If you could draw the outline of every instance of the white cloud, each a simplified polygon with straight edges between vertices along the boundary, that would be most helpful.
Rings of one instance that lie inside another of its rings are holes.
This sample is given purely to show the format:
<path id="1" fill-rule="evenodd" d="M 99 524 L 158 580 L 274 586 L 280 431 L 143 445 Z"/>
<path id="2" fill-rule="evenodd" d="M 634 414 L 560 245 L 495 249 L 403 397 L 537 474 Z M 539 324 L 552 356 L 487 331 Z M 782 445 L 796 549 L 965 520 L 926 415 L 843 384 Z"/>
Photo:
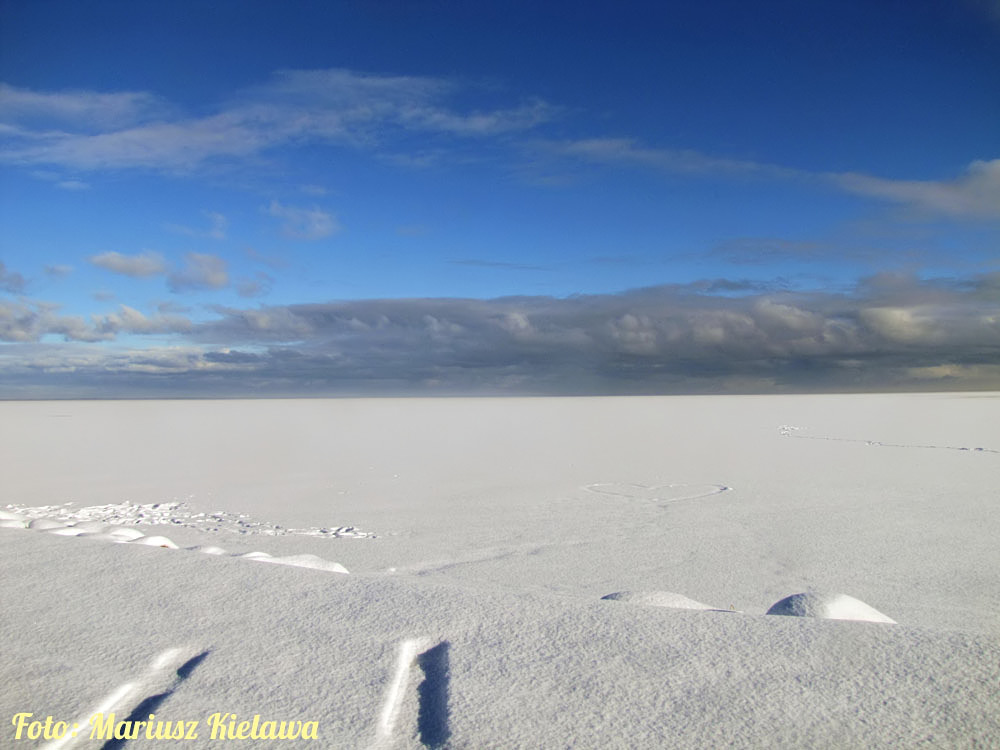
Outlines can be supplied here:
<path id="1" fill-rule="evenodd" d="M 206 236 L 213 239 L 221 240 L 226 238 L 226 231 L 228 227 L 228 219 L 223 215 L 216 212 L 206 212 L 206 217 L 209 219 L 210 227 L 207 231 Z"/>
<path id="2" fill-rule="evenodd" d="M 249 278 L 241 279 L 236 282 L 236 289 L 239 296 L 247 298 L 264 296 L 269 293 L 274 280 L 270 275 L 258 271 L 254 278 Z"/>
<path id="3" fill-rule="evenodd" d="M 904 343 L 911 342 L 919 342 L 928 338 L 934 330 L 936 321 L 933 316 L 923 317 L 918 309 L 895 307 L 871 307 L 860 311 L 859 316 L 860 321 L 872 332 L 888 340 Z"/>
<path id="4" fill-rule="evenodd" d="M 91 189 L 91 185 L 85 182 L 76 180 L 61 180 L 56 183 L 56 187 L 64 190 L 77 191 L 87 190 Z"/>
<path id="5" fill-rule="evenodd" d="M 27 302 L 0 301 L 0 341 L 15 342 L 28 342 L 37 341 L 46 335 L 58 335 L 67 340 L 90 342 L 112 339 L 112 334 L 102 333 L 79 316 L 64 316 L 57 314 L 57 306 L 45 303 Z"/>
<path id="6" fill-rule="evenodd" d="M 157 253 L 148 251 L 141 254 L 130 256 L 115 252 L 109 252 L 94 256 L 88 259 L 94 265 L 116 273 L 134 277 L 147 277 L 159 275 L 168 275 L 168 284 L 171 290 L 175 292 L 199 289 L 217 289 L 227 286 L 229 282 L 226 260 L 214 255 L 191 252 L 184 255 L 184 264 L 182 268 L 170 272 L 167 264 L 163 257 Z"/>
<path id="7" fill-rule="evenodd" d="M 284 219 L 283 232 L 287 237 L 303 240 L 316 240 L 330 236 L 340 231 L 341 227 L 334 215 L 315 206 L 308 208 L 301 208 L 283 205 L 273 199 L 265 211 L 268 215 Z"/>
<path id="8" fill-rule="evenodd" d="M 75 128 L 104 129 L 127 126 L 166 112 L 166 107 L 163 101 L 154 95 L 144 92 L 122 92 L 106 93 L 90 91 L 68 91 L 54 92 L 34 91 L 0 83 L 0 108 L 3 123 L 25 122 L 67 126 Z"/>
<path id="9" fill-rule="evenodd" d="M 166 263 L 161 255 L 152 251 L 148 251 L 135 255 L 127 255 L 112 251 L 92 256 L 88 259 L 90 263 L 109 271 L 132 277 L 148 277 L 166 273 Z"/>
<path id="10" fill-rule="evenodd" d="M 26 280 L 20 273 L 8 271 L 4 263 L 0 260 L 0 291 L 5 291 L 11 293 L 19 293 L 23 291 L 26 285 Z"/>
<path id="11" fill-rule="evenodd" d="M 311 184 L 300 185 L 299 190 L 305 194 L 315 196 L 325 196 L 329 192 L 328 189 L 321 185 Z"/>
<path id="12" fill-rule="evenodd" d="M 10 342 L 0 363 L 7 384 L 15 376 L 34 386 L 45 385 L 42 359 L 31 360 L 32 344 L 48 334 L 79 342 L 100 342 L 121 335 L 171 335 L 186 354 L 178 358 L 135 349 L 125 357 L 116 347 L 86 363 L 68 353 L 62 364 L 55 349 L 47 348 L 43 366 L 54 373 L 74 369 L 67 386 L 87 384 L 106 394 L 126 387 L 149 393 L 165 387 L 178 394 L 215 392 L 314 393 L 393 391 L 417 393 L 426 382 L 453 392 L 597 393 L 717 392 L 736 389 L 798 390 L 956 387 L 1000 388 L 1000 310 L 993 276 L 986 275 L 960 279 L 865 279 L 850 293 L 765 293 L 736 298 L 701 292 L 719 283 L 639 289 L 619 294 L 550 298 L 372 300 L 245 309 L 216 308 L 217 319 L 196 324 L 181 315 L 147 315 L 127 306 L 93 320 L 60 316 L 54 306 L 20 301 L 0 304 L 0 338 Z M 155 381 L 107 379 L 122 372 L 171 374 Z"/>
<path id="13" fill-rule="evenodd" d="M 119 311 L 100 318 L 95 318 L 96 328 L 103 333 L 110 334 L 126 333 L 137 334 L 185 333 L 192 331 L 193 325 L 190 319 L 180 315 L 160 314 L 150 317 L 131 307 L 124 305 L 120 305 Z"/>
<path id="14" fill-rule="evenodd" d="M 837 370 L 837 360 L 866 360 L 881 368 L 897 362 L 910 368 L 948 361 L 961 365 L 1000 350 L 1000 307 L 978 291 L 990 279 L 982 278 L 971 284 L 918 282 L 888 289 L 862 284 L 854 297 L 829 294 L 759 294 L 735 299 L 697 292 L 705 285 L 654 288 L 615 295 L 579 296 L 563 300 L 541 297 L 489 300 L 379 300 L 266 308 L 250 311 L 222 310 L 223 318 L 200 329 L 204 335 L 236 345 L 305 341 L 304 356 L 333 350 L 388 375 L 395 367 L 414 376 L 421 367 L 503 368 L 515 363 L 551 372 L 567 367 L 581 377 L 595 368 L 611 375 L 653 377 L 670 372 L 687 377 L 703 372 L 754 372 L 761 369 L 794 371 L 799 363 L 814 362 L 803 371 L 808 375 L 815 367 Z"/>
<path id="15" fill-rule="evenodd" d="M 218 256 L 191 252 L 186 254 L 184 268 L 169 275 L 169 285 L 173 292 L 198 289 L 217 289 L 227 286 L 229 282 L 226 261 Z"/>
<path id="16" fill-rule="evenodd" d="M 156 307 L 160 314 L 166 315 L 186 313 L 191 312 L 191 308 L 187 306 L 181 305 L 171 300 L 168 300 L 157 303 Z"/>
<path id="17" fill-rule="evenodd" d="M 260 263 L 276 270 L 286 268 L 289 264 L 285 258 L 278 256 L 271 256 L 265 255 L 252 247 L 246 247 L 244 250 L 246 256 L 256 263 Z"/>
<path id="18" fill-rule="evenodd" d="M 83 191 L 91 189 L 92 186 L 88 183 L 80 180 L 68 178 L 60 172 L 43 169 L 34 169 L 29 172 L 31 176 L 37 179 L 53 183 L 55 187 L 63 190 L 72 191 Z M 2 123 L 0 125 L 0 135 L 4 132 Z"/>
<path id="19" fill-rule="evenodd" d="M 758 326 L 773 336 L 778 337 L 814 336 L 822 334 L 825 321 L 823 316 L 792 304 L 778 302 L 768 297 L 758 299 L 752 308 L 752 314 Z"/>
<path id="20" fill-rule="evenodd" d="M 202 229 L 196 229 L 184 225 L 172 224 L 168 224 L 167 228 L 175 232 L 189 236 L 219 240 L 225 240 L 228 227 L 228 219 L 221 213 L 209 211 L 204 211 L 203 214 L 208 221 L 209 227 Z"/>
<path id="21" fill-rule="evenodd" d="M 61 264 L 46 264 L 43 269 L 47 275 L 54 277 L 63 277 L 71 274 L 74 270 L 72 266 Z"/>
<path id="22" fill-rule="evenodd" d="M 894 180 L 854 173 L 837 174 L 829 176 L 838 186 L 849 192 L 885 200 L 903 205 L 923 215 L 959 218 L 1000 219 L 1000 158 L 988 161 L 980 160 L 971 163 L 962 175 L 952 180 L 940 181 Z"/>
<path id="23" fill-rule="evenodd" d="M 165 334 L 188 333 L 194 328 L 191 320 L 181 315 L 160 314 L 150 317 L 129 306 L 121 305 L 118 312 L 100 316 L 91 316 L 89 321 L 80 316 L 66 316 L 59 314 L 57 305 L 34 301 L 0 301 L 0 341 L 13 342 L 37 342 L 48 336 L 59 336 L 68 341 L 92 343 L 114 340 L 119 333 L 142 334 Z"/>

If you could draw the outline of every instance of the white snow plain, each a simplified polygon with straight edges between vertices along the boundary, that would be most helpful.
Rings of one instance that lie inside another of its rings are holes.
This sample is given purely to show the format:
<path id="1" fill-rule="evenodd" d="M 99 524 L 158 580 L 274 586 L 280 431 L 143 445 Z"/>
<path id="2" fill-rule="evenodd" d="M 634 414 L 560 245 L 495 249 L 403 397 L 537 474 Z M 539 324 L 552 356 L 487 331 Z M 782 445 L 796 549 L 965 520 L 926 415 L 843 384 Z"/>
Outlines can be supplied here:
<path id="1" fill-rule="evenodd" d="M 951 394 L 490 399 L 0 402 L 0 748 L 309 747 L 336 748 L 883 748 L 1000 746 L 1000 393 Z"/>

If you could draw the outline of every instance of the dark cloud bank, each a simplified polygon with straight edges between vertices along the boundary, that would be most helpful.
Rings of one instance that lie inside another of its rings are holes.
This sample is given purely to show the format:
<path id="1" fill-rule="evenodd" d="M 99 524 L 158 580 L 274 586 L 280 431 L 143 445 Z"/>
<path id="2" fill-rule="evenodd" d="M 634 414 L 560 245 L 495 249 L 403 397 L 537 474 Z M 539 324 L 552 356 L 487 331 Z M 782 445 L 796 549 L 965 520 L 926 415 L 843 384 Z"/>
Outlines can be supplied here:
<path id="1" fill-rule="evenodd" d="M 62 318 L 49 309 L 12 303 L 0 308 L 0 337 L 11 342 L 0 350 L 4 397 L 260 396 L 739 393 L 1000 388 L 1000 272 L 961 279 L 926 280 L 886 274 L 862 280 L 851 292 L 761 292 L 757 284 L 713 281 L 683 286 L 658 286 L 616 294 L 549 298 L 367 300 L 239 309 L 217 308 L 214 320 L 195 324 L 181 315 L 147 317 L 129 308 L 99 319 Z M 168 337 L 171 345 L 126 348 L 122 335 Z"/>

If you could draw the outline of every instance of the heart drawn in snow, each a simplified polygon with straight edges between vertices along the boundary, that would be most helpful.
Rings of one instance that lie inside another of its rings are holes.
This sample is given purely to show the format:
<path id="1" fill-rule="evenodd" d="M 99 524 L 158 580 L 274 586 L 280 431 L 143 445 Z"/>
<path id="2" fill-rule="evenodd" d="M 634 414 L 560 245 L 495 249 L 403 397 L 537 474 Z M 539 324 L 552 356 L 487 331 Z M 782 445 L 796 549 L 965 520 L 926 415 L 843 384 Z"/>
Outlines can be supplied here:
<path id="1" fill-rule="evenodd" d="M 652 486 L 634 483 L 597 483 L 586 486 L 586 489 L 597 494 L 656 502 L 673 502 L 707 497 L 726 491 L 729 487 L 718 484 L 671 484 Z"/>

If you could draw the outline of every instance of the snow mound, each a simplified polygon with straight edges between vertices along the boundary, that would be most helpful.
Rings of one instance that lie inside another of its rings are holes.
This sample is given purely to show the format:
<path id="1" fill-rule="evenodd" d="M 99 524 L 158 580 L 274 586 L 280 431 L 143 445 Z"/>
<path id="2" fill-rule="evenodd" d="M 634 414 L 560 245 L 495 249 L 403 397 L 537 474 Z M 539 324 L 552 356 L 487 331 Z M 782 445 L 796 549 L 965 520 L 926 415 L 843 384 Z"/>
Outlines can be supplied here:
<path id="1" fill-rule="evenodd" d="M 99 533 L 109 531 L 108 524 L 98 520 L 86 520 L 70 524 L 73 528 L 78 529 L 84 532 L 92 532 Z"/>
<path id="2" fill-rule="evenodd" d="M 133 527 L 102 523 L 93 519 L 69 524 L 64 520 L 59 521 L 48 518 L 32 518 L 28 516 L 21 520 L 8 518 L 0 519 L 0 527 L 7 526 L 62 536 L 79 537 L 108 542 L 137 544 L 177 550 L 181 548 L 169 538 L 159 535 L 147 535 Z M 308 553 L 277 557 L 263 551 L 254 551 L 243 553 L 230 553 L 220 547 L 212 545 L 196 545 L 185 549 L 215 556 L 228 556 L 255 561 L 349 575 L 349 570 L 339 563 Z M 10 516 L 15 514 L 5 513 Z"/>
<path id="3" fill-rule="evenodd" d="M 666 591 L 623 591 L 609 594 L 603 597 L 602 600 L 621 601 L 643 605 L 686 609 L 705 610 L 716 609 L 678 593 Z"/>
<path id="4" fill-rule="evenodd" d="M 281 557 L 263 556 L 256 556 L 248 558 L 261 562 L 292 566 L 346 574 L 350 572 L 345 567 L 338 563 L 321 558 L 315 555 L 306 553 L 302 554 Z"/>
<path id="5" fill-rule="evenodd" d="M 36 518 L 27 524 L 27 528 L 34 530 L 42 531 L 66 527 L 67 523 L 43 518 Z"/>
<path id="6" fill-rule="evenodd" d="M 141 532 L 133 528 L 125 527 L 120 527 L 111 529 L 105 528 L 107 535 L 116 540 L 121 541 L 132 541 L 146 536 Z"/>
<path id="7" fill-rule="evenodd" d="M 160 547 L 171 549 L 178 549 L 178 546 L 171 540 L 163 536 L 145 536 L 131 542 L 135 544 Z"/>
<path id="8" fill-rule="evenodd" d="M 76 528 L 69 526 L 61 526 L 52 528 L 47 532 L 49 533 L 62 536 L 79 536 L 86 535 L 90 533 L 83 529 Z M 32 526 L 33 529 L 46 530 L 44 527 L 36 526 Z"/>
<path id="9" fill-rule="evenodd" d="M 838 593 L 823 593 L 809 592 L 791 595 L 773 604 L 766 614 L 773 615 L 808 617 L 823 619 L 852 620 L 897 624 L 894 620 L 865 603 L 849 595 Z"/>

